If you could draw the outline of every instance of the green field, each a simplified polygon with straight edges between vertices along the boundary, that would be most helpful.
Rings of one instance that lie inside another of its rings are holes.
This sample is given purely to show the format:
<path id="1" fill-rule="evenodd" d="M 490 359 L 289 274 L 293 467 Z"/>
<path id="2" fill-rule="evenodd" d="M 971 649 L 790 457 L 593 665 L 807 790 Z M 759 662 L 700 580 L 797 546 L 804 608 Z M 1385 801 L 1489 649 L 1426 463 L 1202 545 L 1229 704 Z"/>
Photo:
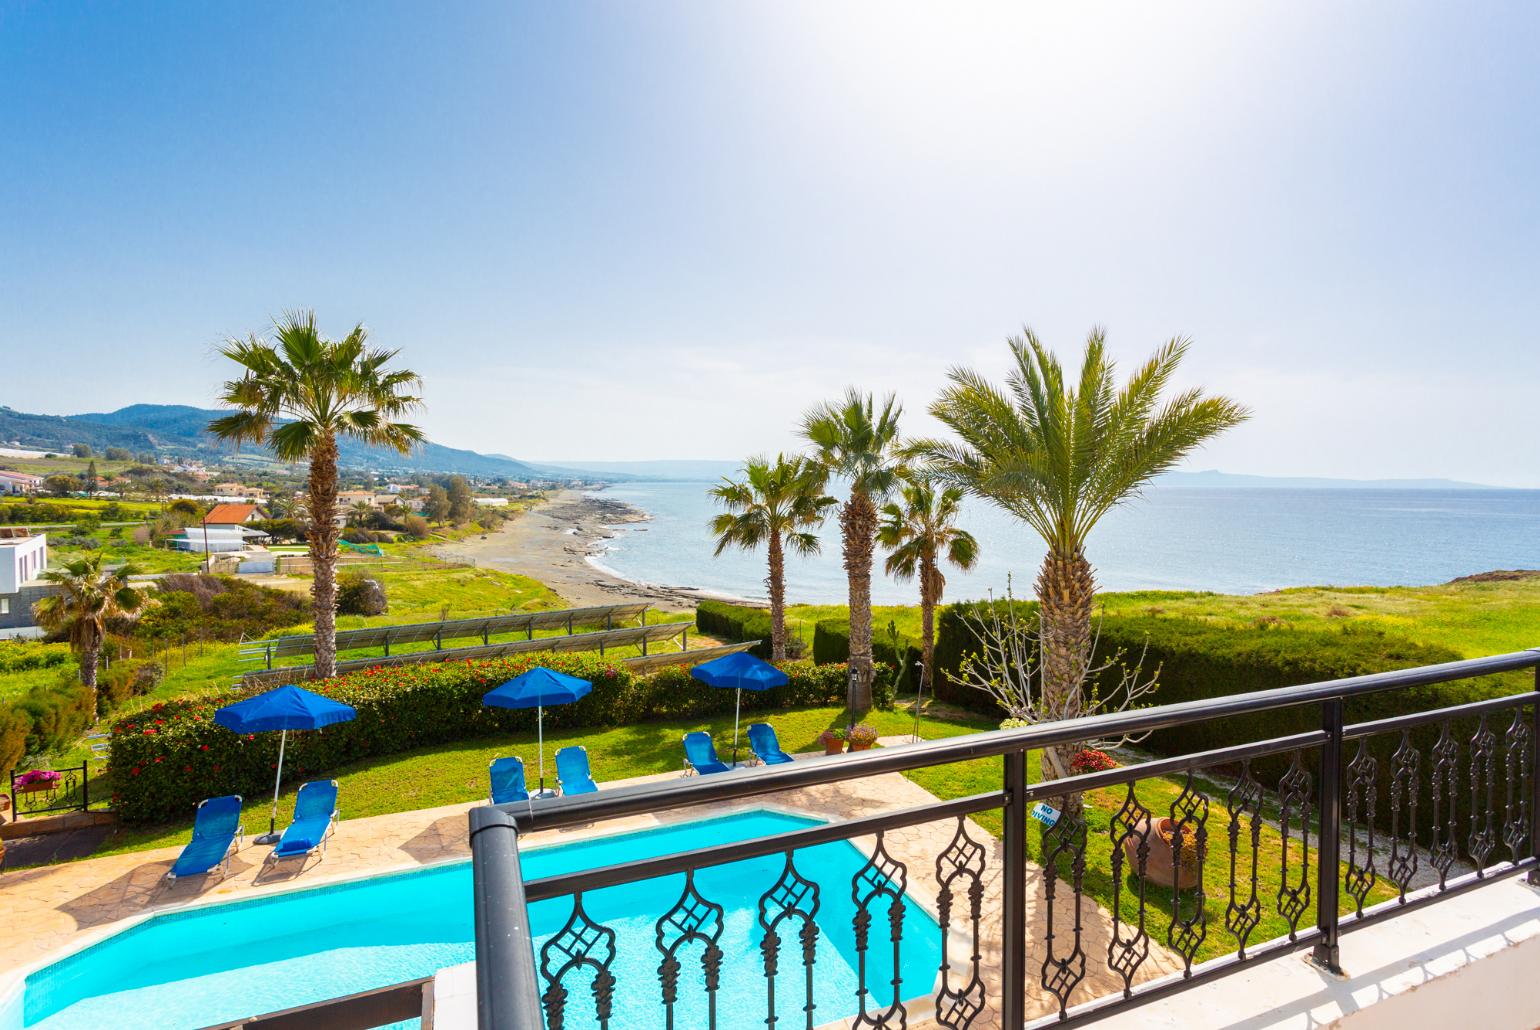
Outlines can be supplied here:
<path id="1" fill-rule="evenodd" d="M 1267 624 L 1315 629 L 1340 627 L 1348 623 L 1370 627 L 1422 644 L 1441 645 L 1470 658 L 1540 646 L 1540 576 L 1539 572 L 1516 579 L 1488 582 L 1462 582 L 1422 587 L 1305 587 L 1253 595 L 1153 591 L 1100 594 L 1097 601 L 1106 615 L 1152 615 L 1194 619 L 1242 628 Z M 875 607 L 874 626 L 879 638 L 892 620 L 900 633 L 919 639 L 918 607 Z M 798 605 L 788 608 L 788 624 L 802 624 L 805 638 L 811 640 L 811 626 L 822 618 L 848 618 L 844 605 Z"/>

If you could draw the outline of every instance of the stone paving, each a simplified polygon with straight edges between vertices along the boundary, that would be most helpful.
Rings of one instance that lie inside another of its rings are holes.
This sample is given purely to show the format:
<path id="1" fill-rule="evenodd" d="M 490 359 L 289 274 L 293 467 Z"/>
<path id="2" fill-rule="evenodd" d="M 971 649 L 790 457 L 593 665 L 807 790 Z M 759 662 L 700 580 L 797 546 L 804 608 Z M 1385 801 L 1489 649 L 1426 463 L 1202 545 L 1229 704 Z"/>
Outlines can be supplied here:
<path id="1" fill-rule="evenodd" d="M 147 914 L 196 903 L 248 897 L 468 858 L 467 804 L 341 822 L 324 858 L 264 867 L 267 849 L 248 844 L 231 860 L 228 876 L 186 879 L 167 885 L 163 877 L 181 849 L 167 848 L 1 873 L 0 886 L 8 933 L 0 938 L 0 993 L 27 968 L 119 930 Z M 935 802 L 934 796 L 897 773 L 801 789 L 741 803 L 735 807 L 774 805 L 838 820 Z M 989 995 L 986 1011 L 974 1026 L 996 1026 L 1001 962 L 1001 843 L 969 819 L 965 832 L 986 849 L 979 963 Z M 906 866 L 910 896 L 935 916 L 937 896 L 936 858 L 954 837 L 959 821 L 952 819 L 887 832 L 885 851 Z M 1071 1005 L 1122 990 L 1122 980 L 1105 968 L 1112 923 L 1107 912 L 1086 898 L 1080 907 L 1086 975 L 1071 1000 Z M 1046 906 L 1041 869 L 1028 866 L 1028 1015 L 1051 1013 L 1058 1005 L 1040 986 Z M 600 825 L 537 833 L 524 838 L 528 847 L 654 825 L 664 820 L 648 815 L 607 821 Z M 958 898 L 953 906 L 952 965 L 966 981 L 972 946 L 966 898 Z M 1061 882 L 1053 912 L 1058 943 L 1063 950 L 1071 947 L 1075 916 L 1073 896 Z M 1152 940 L 1149 955 L 1137 979 L 1142 982 L 1180 969 L 1180 959 Z M 927 1005 L 913 1007 L 909 1026 L 926 1025 Z M 667 813 L 667 821 L 702 817 L 706 813 L 684 809 Z M 668 780 L 678 773 L 620 781 L 628 783 Z M 868 836 L 853 842 L 870 854 L 876 840 Z"/>

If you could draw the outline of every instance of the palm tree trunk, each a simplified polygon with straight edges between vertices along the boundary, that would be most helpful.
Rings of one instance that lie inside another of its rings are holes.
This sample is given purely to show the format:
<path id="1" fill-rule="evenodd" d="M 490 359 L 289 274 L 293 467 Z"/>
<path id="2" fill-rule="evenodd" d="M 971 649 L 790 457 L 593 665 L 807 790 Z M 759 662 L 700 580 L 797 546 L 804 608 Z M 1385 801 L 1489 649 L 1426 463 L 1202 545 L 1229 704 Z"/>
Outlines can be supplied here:
<path id="1" fill-rule="evenodd" d="M 80 656 L 80 676 L 82 684 L 87 688 L 90 699 L 93 722 L 100 718 L 98 689 L 97 688 L 97 675 L 99 655 L 99 647 L 88 646 L 82 649 Z"/>
<path id="2" fill-rule="evenodd" d="M 786 637 L 784 619 L 784 557 L 780 533 L 771 533 L 768 542 L 768 585 L 770 605 L 772 661 L 783 661 L 786 656 Z"/>
<path id="3" fill-rule="evenodd" d="M 934 646 L 934 610 L 940 595 L 934 584 L 939 572 L 934 561 L 923 561 L 920 573 L 922 628 L 922 660 L 921 693 L 930 696 L 934 701 L 933 668 Z"/>
<path id="4" fill-rule="evenodd" d="M 1083 687 L 1091 661 L 1093 604 L 1095 588 L 1094 571 L 1079 548 L 1069 552 L 1051 551 L 1045 558 L 1035 586 L 1040 605 L 1040 638 L 1043 699 L 1048 712 L 1058 719 L 1072 719 L 1083 713 Z M 1080 744 L 1070 743 L 1045 749 L 1041 757 L 1043 779 L 1068 777 L 1073 755 L 1080 749 Z M 1065 814 L 1078 818 L 1082 807 L 1079 794 L 1064 798 Z"/>
<path id="5" fill-rule="evenodd" d="M 871 571 L 879 513 L 870 496 L 863 491 L 854 491 L 842 508 L 839 517 L 843 534 L 843 563 L 847 572 L 849 597 L 849 657 L 850 681 L 848 704 L 853 712 L 863 712 L 871 709 L 873 674 L 871 591 Z"/>
<path id="6" fill-rule="evenodd" d="M 337 448 L 335 438 L 327 435 L 319 441 L 311 454 L 307 486 L 310 518 L 309 551 L 313 572 L 314 659 L 316 677 L 325 678 L 335 675 L 336 659 L 335 621 L 336 611 L 336 573 L 338 530 L 335 519 L 337 507 Z"/>

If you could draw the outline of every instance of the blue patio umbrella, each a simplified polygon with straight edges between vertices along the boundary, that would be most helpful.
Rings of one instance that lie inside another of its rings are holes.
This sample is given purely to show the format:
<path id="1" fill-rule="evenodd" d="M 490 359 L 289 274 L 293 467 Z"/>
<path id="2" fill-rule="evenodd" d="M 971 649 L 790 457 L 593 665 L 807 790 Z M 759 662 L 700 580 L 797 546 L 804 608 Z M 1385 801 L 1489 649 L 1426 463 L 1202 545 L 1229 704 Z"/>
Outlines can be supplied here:
<path id="1" fill-rule="evenodd" d="M 776 667 L 747 652 L 737 652 L 694 666 L 689 672 L 692 677 L 713 687 L 736 689 L 733 764 L 736 767 L 741 699 L 741 691 L 746 690 L 760 692 L 789 683 L 787 675 Z"/>
<path id="2" fill-rule="evenodd" d="M 537 667 L 500 685 L 483 696 L 483 705 L 516 709 L 536 708 L 540 761 L 540 786 L 537 796 L 544 795 L 543 707 L 575 702 L 588 695 L 592 688 L 592 682 L 543 667 Z"/>
<path id="3" fill-rule="evenodd" d="M 256 844 L 266 844 L 276 841 L 276 812 L 288 730 L 317 729 L 356 718 L 356 709 L 294 685 L 285 685 L 219 709 L 214 714 L 214 722 L 234 732 L 244 734 L 281 731 L 280 747 L 269 833 L 254 839 Z"/>

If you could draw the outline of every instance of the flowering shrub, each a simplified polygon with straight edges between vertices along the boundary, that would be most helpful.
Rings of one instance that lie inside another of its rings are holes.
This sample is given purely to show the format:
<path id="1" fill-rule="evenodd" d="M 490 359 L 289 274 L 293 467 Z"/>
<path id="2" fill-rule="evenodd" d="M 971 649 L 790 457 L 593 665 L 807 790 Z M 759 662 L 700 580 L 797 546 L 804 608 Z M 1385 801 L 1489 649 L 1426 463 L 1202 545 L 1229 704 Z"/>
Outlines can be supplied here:
<path id="1" fill-rule="evenodd" d="M 1071 761 L 1070 770 L 1072 775 L 1078 775 L 1107 770 L 1117 767 L 1117 762 L 1105 752 L 1097 749 L 1081 749 L 1075 753 Z"/>
<path id="2" fill-rule="evenodd" d="M 733 712 L 734 691 L 708 688 L 675 666 L 645 677 L 633 675 L 624 665 L 593 654 L 541 653 L 484 660 L 374 668 L 304 685 L 307 689 L 355 707 L 357 718 L 316 732 L 290 733 L 284 771 L 302 779 L 356 760 L 446 742 L 508 732 L 535 732 L 536 711 L 482 707 L 485 692 L 539 664 L 592 681 L 593 691 L 579 702 L 545 709 L 545 728 L 608 727 L 665 718 L 688 718 Z M 114 807 L 123 822 L 156 821 L 189 814 L 203 798 L 231 792 L 253 797 L 271 788 L 279 741 L 279 734 L 236 735 L 213 722 L 214 711 L 245 696 L 235 690 L 157 704 L 112 726 L 109 766 L 115 788 Z M 791 660 L 781 665 L 791 683 L 768 691 L 743 693 L 744 710 L 773 710 L 843 702 L 846 667 Z"/>

